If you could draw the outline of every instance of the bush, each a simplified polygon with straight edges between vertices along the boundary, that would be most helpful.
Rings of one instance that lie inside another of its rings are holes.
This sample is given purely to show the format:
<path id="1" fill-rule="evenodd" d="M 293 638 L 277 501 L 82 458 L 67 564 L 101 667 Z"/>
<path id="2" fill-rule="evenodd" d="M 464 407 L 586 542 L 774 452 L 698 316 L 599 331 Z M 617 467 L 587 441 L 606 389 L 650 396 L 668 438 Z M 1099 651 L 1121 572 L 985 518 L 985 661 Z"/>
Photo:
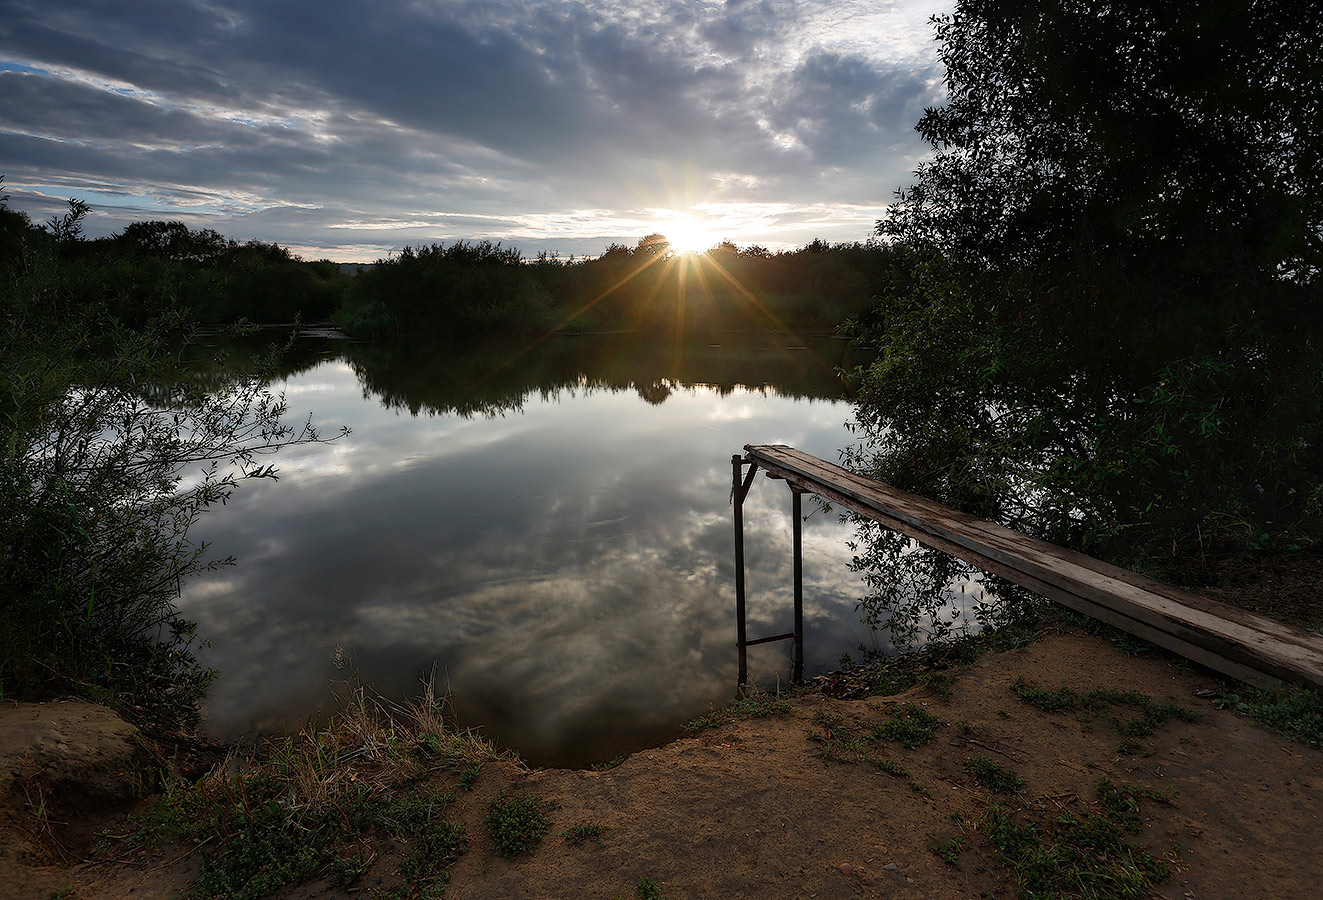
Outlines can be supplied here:
<path id="1" fill-rule="evenodd" d="M 88 269 L 32 242 L 24 255 L 0 275 L 0 396 L 3 400 L 4 442 L 0 449 L 0 643 L 0 690 L 23 693 L 72 689 L 106 698 L 123 711 L 174 724 L 191 725 L 210 676 L 193 658 L 194 626 L 179 616 L 175 603 L 182 578 L 230 561 L 204 559 L 204 546 L 189 541 L 189 528 L 210 505 L 225 501 L 243 478 L 275 478 L 276 470 L 262 458 L 286 444 L 320 440 L 311 423 L 287 425 L 284 399 L 267 390 L 261 371 L 205 393 L 177 376 L 171 349 L 187 336 L 187 323 L 177 312 L 158 315 L 140 327 L 125 326 L 110 315 L 110 303 L 87 278 Z M 135 283 L 160 310 L 169 308 L 169 282 Z"/>

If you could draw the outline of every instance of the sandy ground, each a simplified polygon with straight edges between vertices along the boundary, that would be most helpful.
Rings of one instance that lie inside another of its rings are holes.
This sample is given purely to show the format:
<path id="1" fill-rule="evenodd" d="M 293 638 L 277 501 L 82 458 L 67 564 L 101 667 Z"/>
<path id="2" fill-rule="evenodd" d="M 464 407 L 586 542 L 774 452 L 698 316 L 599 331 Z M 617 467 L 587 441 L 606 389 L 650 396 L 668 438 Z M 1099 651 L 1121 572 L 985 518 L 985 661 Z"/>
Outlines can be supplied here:
<path id="1" fill-rule="evenodd" d="M 976 784 L 964 765 L 967 758 L 983 754 L 1023 776 L 1028 786 L 1008 802 L 1044 819 L 1092 811 L 1098 779 L 1166 792 L 1176 805 L 1143 804 L 1144 826 L 1134 840 L 1172 863 L 1173 875 L 1149 896 L 1171 900 L 1219 900 L 1223 898 L 1317 898 L 1323 879 L 1323 753 L 1270 734 L 1243 717 L 1215 708 L 1206 693 L 1220 689 L 1217 678 L 1164 655 L 1142 659 L 1122 654 L 1105 638 L 1063 630 L 1020 650 L 988 654 L 959 673 L 946 700 L 922 686 L 894 697 L 841 700 L 815 693 L 796 700 L 790 716 L 740 721 L 637 754 L 604 772 L 488 767 L 471 792 L 460 791 L 446 815 L 466 823 L 470 840 L 444 895 L 449 898 L 634 898 L 640 879 L 650 878 L 667 898 L 1011 898 L 1017 882 L 973 826 L 993 796 Z M 0 859 L 0 898 L 44 898 L 67 888 L 76 898 L 178 897 L 198 867 L 196 856 L 166 852 L 130 863 L 33 866 L 16 839 Z M 1112 711 L 1093 716 L 1044 712 L 1020 702 L 1010 686 L 1018 677 L 1045 688 L 1136 690 L 1205 714 L 1196 722 L 1171 721 L 1143 740 L 1142 752 L 1121 755 Z M 931 744 L 908 750 L 889 743 L 886 754 L 911 772 L 912 781 L 882 773 L 872 764 L 827 762 L 818 757 L 822 744 L 809 738 L 825 713 L 852 725 L 878 721 L 907 700 L 920 703 L 943 722 Z M 510 861 L 496 854 L 482 827 L 487 804 L 500 788 L 526 790 L 557 802 L 552 831 L 534 853 Z M 353 893 L 316 883 L 287 892 L 287 898 L 370 896 L 381 882 L 373 871 Z M 0 758 L 12 773 L 22 752 L 10 719 L 0 718 Z M 603 825 L 602 839 L 572 846 L 561 833 L 579 822 Z M 965 846 L 955 866 L 942 860 L 933 847 L 958 838 Z M 27 833 L 11 789 L 9 833 L 18 839 Z"/>

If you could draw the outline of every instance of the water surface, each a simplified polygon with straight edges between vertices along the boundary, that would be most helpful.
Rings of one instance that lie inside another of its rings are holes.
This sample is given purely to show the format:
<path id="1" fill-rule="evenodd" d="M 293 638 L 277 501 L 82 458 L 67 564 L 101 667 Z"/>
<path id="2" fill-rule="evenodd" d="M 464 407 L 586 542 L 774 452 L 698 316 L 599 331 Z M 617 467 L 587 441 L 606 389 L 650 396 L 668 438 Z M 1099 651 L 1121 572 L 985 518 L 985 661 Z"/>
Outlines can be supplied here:
<path id="1" fill-rule="evenodd" d="M 389 696 L 409 696 L 430 671 L 451 692 L 457 716 L 540 765 L 577 765 L 611 758 L 674 737 L 680 723 L 732 698 L 736 672 L 729 458 L 747 443 L 786 443 L 831 460 L 849 440 L 846 390 L 835 373 L 845 347 L 838 341 L 780 336 L 729 337 L 681 349 L 632 337 L 563 337 L 528 345 L 387 347 L 326 341 L 300 343 L 284 386 L 294 418 L 311 413 L 325 428 L 348 424 L 353 434 L 335 444 L 296 448 L 280 455 L 281 480 L 245 485 L 226 506 L 208 513 L 195 532 L 239 563 L 186 585 L 181 605 L 212 644 L 202 659 L 223 671 L 209 697 L 208 727 L 219 737 L 299 723 L 327 702 L 329 682 L 348 674 L 335 666 L 339 647 L 363 680 Z M 861 585 L 848 568 L 851 528 L 818 511 L 805 524 L 806 673 L 822 672 L 876 639 L 854 612 Z M 750 636 L 790 630 L 790 492 L 760 476 L 745 506 Z M 751 649 L 751 674 L 768 685 L 789 673 L 789 642 Z"/>

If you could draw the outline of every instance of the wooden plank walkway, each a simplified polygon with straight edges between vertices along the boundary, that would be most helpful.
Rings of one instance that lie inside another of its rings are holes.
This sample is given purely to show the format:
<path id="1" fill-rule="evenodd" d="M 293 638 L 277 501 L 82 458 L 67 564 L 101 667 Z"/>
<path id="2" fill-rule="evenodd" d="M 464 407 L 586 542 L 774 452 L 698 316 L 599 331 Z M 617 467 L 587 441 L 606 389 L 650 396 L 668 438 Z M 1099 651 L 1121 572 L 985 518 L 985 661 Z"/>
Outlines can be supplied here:
<path id="1" fill-rule="evenodd" d="M 1237 679 L 1268 688 L 1287 680 L 1323 690 L 1323 637 L 1222 603 L 1220 603 L 983 520 L 859 475 L 791 447 L 780 445 L 745 445 L 745 460 L 802 490 L 807 491 L 1026 588 Z"/>

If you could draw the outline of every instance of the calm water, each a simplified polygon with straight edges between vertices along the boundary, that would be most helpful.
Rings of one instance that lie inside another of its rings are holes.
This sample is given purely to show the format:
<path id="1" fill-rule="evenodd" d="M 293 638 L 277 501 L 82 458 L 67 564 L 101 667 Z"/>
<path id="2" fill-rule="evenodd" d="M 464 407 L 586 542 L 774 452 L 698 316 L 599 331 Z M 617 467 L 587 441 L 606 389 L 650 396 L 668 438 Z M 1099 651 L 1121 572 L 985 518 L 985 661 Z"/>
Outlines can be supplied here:
<path id="1" fill-rule="evenodd" d="M 430 670 L 452 693 L 457 716 L 540 765 L 573 765 L 602 760 L 669 739 L 684 721 L 732 698 L 736 672 L 729 458 L 747 443 L 786 443 L 831 460 L 848 441 L 849 405 L 835 371 L 845 347 L 838 341 L 763 336 L 717 346 L 659 347 L 624 337 L 561 337 L 533 346 L 382 348 L 337 341 L 305 341 L 296 349 L 285 388 L 294 418 L 311 413 L 326 431 L 345 423 L 354 433 L 332 445 L 296 448 L 278 458 L 281 480 L 248 484 L 196 527 L 216 555 L 235 555 L 239 564 L 186 584 L 181 604 L 212 643 L 202 659 L 223 672 L 209 696 L 208 725 L 217 737 L 298 723 L 326 704 L 339 646 L 365 681 L 390 696 L 410 696 Z M 842 654 L 878 643 L 854 612 L 861 585 L 848 569 L 850 528 L 820 511 L 805 522 L 806 674 L 832 669 Z M 789 490 L 760 476 L 745 505 L 751 636 L 788 630 L 791 604 Z M 789 642 L 750 649 L 751 674 L 765 684 L 789 672 Z"/>

